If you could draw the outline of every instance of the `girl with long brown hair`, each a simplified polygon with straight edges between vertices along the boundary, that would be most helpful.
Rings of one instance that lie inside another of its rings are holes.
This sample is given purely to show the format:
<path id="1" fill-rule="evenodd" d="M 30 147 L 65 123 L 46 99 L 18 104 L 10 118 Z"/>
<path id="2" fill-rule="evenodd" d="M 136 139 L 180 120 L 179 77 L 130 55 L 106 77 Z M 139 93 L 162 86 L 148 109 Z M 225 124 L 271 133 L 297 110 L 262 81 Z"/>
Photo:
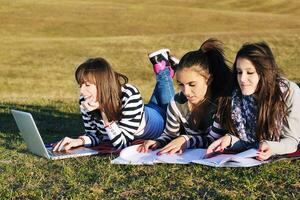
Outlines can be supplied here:
<path id="1" fill-rule="evenodd" d="M 75 139 L 66 137 L 54 145 L 54 151 L 58 151 L 67 150 L 73 147 L 83 146 L 95 146 L 100 144 L 104 141 L 109 140 L 116 149 L 121 149 L 128 146 L 134 139 L 154 139 L 160 136 L 163 131 L 165 124 L 165 113 L 166 107 L 174 94 L 173 82 L 170 76 L 171 67 L 168 61 L 168 52 L 161 51 L 153 56 L 161 59 L 156 59 L 157 63 L 154 67 L 157 81 L 154 91 L 149 103 L 144 105 L 140 92 L 136 87 L 128 83 L 128 79 L 126 76 L 114 71 L 110 64 L 103 58 L 95 58 L 89 59 L 80 65 L 75 72 L 75 78 L 80 87 L 80 108 L 84 124 L 85 134 Z M 167 59 L 162 62 L 161 55 Z"/>
<path id="2" fill-rule="evenodd" d="M 215 123 L 217 127 L 222 127 L 228 134 L 211 144 L 208 148 L 207 153 L 208 155 L 214 152 L 222 151 L 226 148 L 232 150 L 242 150 L 250 148 L 258 148 L 257 159 L 264 160 L 273 155 L 290 153 L 296 151 L 300 140 L 300 91 L 298 86 L 294 83 L 284 78 L 280 75 L 279 70 L 270 47 L 264 42 L 258 43 L 250 43 L 244 44 L 238 52 L 233 67 L 233 87 L 231 97 L 223 98 L 219 105 L 217 114 L 219 117 L 219 123 Z"/>

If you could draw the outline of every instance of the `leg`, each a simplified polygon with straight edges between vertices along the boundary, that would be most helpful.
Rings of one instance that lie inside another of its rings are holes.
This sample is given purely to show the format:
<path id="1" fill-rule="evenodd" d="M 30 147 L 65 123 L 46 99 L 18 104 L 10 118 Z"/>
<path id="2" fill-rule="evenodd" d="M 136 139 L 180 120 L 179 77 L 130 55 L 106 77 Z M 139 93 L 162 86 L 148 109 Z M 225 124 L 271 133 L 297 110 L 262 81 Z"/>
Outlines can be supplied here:
<path id="1" fill-rule="evenodd" d="M 162 109 L 160 108 L 155 104 L 149 104 L 145 106 L 145 110 L 146 126 L 142 135 L 138 136 L 135 138 L 147 140 L 152 139 L 152 140 L 158 138 L 163 132 L 165 125 L 165 118 L 162 112 Z"/>
<path id="2" fill-rule="evenodd" d="M 170 72 L 168 68 L 165 69 L 156 74 L 156 80 L 157 82 L 152 95 L 150 99 L 149 104 L 155 104 L 161 108 L 166 112 L 168 104 L 173 97 L 175 93 L 174 90 L 173 82 L 170 76 Z"/>
<path id="3" fill-rule="evenodd" d="M 171 99 L 174 95 L 174 90 L 172 78 L 170 78 L 174 76 L 174 71 L 172 67 L 171 68 L 172 63 L 174 65 L 178 64 L 178 60 L 176 58 L 169 55 L 169 49 L 161 49 L 159 50 L 154 52 L 148 55 L 150 60 L 153 65 L 154 71 L 156 74 L 156 80 L 157 80 L 155 88 L 149 102 L 149 104 L 155 104 L 159 107 L 165 112 L 166 112 L 168 103 L 169 103 Z"/>

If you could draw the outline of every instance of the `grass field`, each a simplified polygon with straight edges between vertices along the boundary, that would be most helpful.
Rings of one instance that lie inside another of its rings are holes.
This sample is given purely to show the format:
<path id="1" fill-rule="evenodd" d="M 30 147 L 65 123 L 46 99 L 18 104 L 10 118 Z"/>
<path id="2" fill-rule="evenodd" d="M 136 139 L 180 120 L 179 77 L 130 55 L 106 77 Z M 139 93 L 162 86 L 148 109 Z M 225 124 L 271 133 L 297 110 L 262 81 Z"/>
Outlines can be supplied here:
<path id="1" fill-rule="evenodd" d="M 197 165 L 169 165 L 163 164 L 152 166 L 125 166 L 109 165 L 112 155 L 79 158 L 56 161 L 49 161 L 28 153 L 10 113 L 11 108 L 26 110 L 32 113 L 45 141 L 50 142 L 67 135 L 72 136 L 79 135 L 83 130 L 78 104 L 78 88 L 74 79 L 74 71 L 77 65 L 90 57 L 100 56 L 107 58 L 118 71 L 128 75 L 130 82 L 138 86 L 146 102 L 151 94 L 155 81 L 151 66 L 146 54 L 162 47 L 170 48 L 172 53 L 180 58 L 187 51 L 197 49 L 204 40 L 210 37 L 218 38 L 225 43 L 227 60 L 233 61 L 236 52 L 243 43 L 263 40 L 269 43 L 273 50 L 276 58 L 286 77 L 300 84 L 300 4 L 298 0 L 228 0 L 218 1 L 196 0 L 142 0 L 114 0 L 110 1 L 98 0 L 0 0 L 0 159 L 0 199 L 300 199 L 300 161 L 282 161 L 247 169 L 214 168 Z"/>

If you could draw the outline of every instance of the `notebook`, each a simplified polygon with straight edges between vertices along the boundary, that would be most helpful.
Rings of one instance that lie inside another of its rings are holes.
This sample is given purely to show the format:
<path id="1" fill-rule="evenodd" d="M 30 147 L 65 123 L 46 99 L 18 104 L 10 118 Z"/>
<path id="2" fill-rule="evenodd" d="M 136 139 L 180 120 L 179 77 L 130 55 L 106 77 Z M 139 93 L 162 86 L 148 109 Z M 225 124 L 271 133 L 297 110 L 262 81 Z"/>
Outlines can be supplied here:
<path id="1" fill-rule="evenodd" d="M 194 160 L 199 158 L 199 156 L 204 155 L 206 150 L 204 149 L 186 149 L 184 153 L 182 154 L 176 154 L 170 155 L 166 154 L 158 155 L 157 154 L 160 150 L 161 149 L 154 150 L 150 150 L 146 153 L 138 153 L 137 149 L 139 145 L 134 145 L 126 148 L 121 151 L 119 157 L 111 161 L 112 164 L 121 164 L 142 165 L 152 165 L 156 163 L 182 164 L 188 164 L 192 162 Z"/>
<path id="2" fill-rule="evenodd" d="M 236 154 L 219 154 L 214 156 L 210 158 L 205 158 L 193 160 L 193 164 L 194 163 L 211 166 L 216 167 L 250 167 L 259 165 L 270 162 L 270 160 L 260 161 L 256 159 L 255 158 L 258 152 L 258 150 L 253 148 Z"/>
<path id="3" fill-rule="evenodd" d="M 157 152 L 159 152 L 159 149 L 154 151 L 150 150 L 146 153 L 138 153 L 137 149 L 139 145 L 134 145 L 124 149 L 120 152 L 120 156 L 110 162 L 113 164 L 119 164 L 142 165 L 152 165 L 157 163 L 180 164 L 188 164 L 193 163 L 217 167 L 248 167 L 255 166 L 266 163 L 271 161 L 259 161 L 255 159 L 257 151 L 256 149 L 250 149 L 240 153 L 236 154 L 220 154 L 210 158 L 205 158 L 206 149 L 186 149 L 183 154 L 173 154 L 171 155 L 167 154 L 157 155 Z"/>
<path id="4" fill-rule="evenodd" d="M 17 110 L 11 110 L 12 113 L 17 125 L 21 135 L 25 142 L 29 151 L 34 154 L 40 156 L 45 157 L 45 158 L 54 160 L 59 159 L 72 158 L 70 157 L 88 156 L 98 154 L 98 151 L 89 148 L 81 147 L 75 148 L 67 151 L 61 152 L 54 152 L 52 151 L 52 147 L 46 147 L 39 132 L 31 113 L 21 111 Z"/>

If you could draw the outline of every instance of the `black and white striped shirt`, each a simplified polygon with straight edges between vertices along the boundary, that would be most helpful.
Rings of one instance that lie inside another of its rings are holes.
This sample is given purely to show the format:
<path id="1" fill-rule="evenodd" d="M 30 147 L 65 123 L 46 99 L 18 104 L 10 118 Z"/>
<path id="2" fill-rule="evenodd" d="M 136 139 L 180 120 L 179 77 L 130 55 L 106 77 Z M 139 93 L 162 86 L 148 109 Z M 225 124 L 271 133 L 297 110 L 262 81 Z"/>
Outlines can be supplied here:
<path id="1" fill-rule="evenodd" d="M 176 94 L 169 104 L 168 106 L 167 115 L 166 127 L 163 133 L 156 141 L 160 142 L 163 146 L 179 136 L 183 136 L 187 141 L 187 148 L 205 148 L 209 146 L 213 141 L 219 138 L 225 134 L 225 131 L 221 129 L 221 128 L 217 123 L 213 122 L 214 114 L 215 116 L 216 106 L 214 103 L 210 103 L 208 111 L 205 118 L 201 123 L 203 128 L 200 131 L 191 118 L 191 113 L 188 108 L 188 102 L 185 96 L 181 92 Z"/>
<path id="2" fill-rule="evenodd" d="M 121 97 L 122 104 L 121 113 L 121 119 L 112 123 L 109 127 L 104 127 L 104 122 L 101 116 L 100 111 L 97 110 L 98 114 L 95 114 L 95 111 L 89 112 L 81 108 L 81 111 L 84 124 L 85 132 L 85 146 L 95 146 L 99 144 L 104 140 L 110 140 L 115 148 L 120 149 L 124 148 L 128 146 L 130 141 L 134 140 L 134 136 L 138 129 L 141 123 L 143 117 L 144 109 L 144 104 L 139 91 L 135 86 L 128 84 L 122 86 L 121 90 L 122 92 L 122 99 Z M 81 96 L 80 103 L 84 100 Z M 141 134 L 141 132 L 138 133 Z"/>

